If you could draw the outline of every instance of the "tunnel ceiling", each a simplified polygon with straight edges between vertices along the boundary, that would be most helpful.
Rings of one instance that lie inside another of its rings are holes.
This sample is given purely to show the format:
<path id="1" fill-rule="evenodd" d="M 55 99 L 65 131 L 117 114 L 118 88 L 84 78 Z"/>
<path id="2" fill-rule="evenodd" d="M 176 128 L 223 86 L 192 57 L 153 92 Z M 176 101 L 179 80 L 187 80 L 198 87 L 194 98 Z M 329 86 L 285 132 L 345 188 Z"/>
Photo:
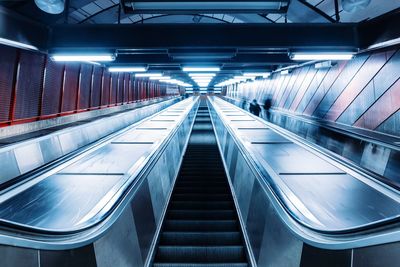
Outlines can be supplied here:
<path id="1" fill-rule="evenodd" d="M 309 25 L 325 25 L 325 26 L 364 22 L 399 8 L 400 4 L 396 1 L 371 0 L 368 7 L 351 12 L 343 11 L 343 1 L 349 0 L 295 0 L 241 1 L 237 0 L 227 1 L 232 5 L 236 3 L 266 3 L 264 8 L 252 10 L 248 8 L 235 11 L 222 9 L 217 12 L 207 12 L 208 5 L 212 5 L 215 0 L 202 1 L 200 9 L 164 10 L 141 9 L 137 2 L 147 4 L 153 0 L 134 1 L 130 0 L 90 0 L 66 0 L 66 12 L 59 15 L 50 15 L 40 10 L 35 4 L 33 0 L 22 0 L 20 1 L 2 1 L 1 5 L 12 12 L 52 28 L 54 33 L 59 36 L 68 32 L 73 36 L 75 30 L 85 26 L 98 27 L 92 32 L 97 36 L 116 36 L 114 43 L 119 58 L 113 64 L 146 64 L 150 70 L 161 71 L 173 76 L 186 76 L 181 71 L 182 64 L 212 64 L 220 66 L 222 70 L 215 79 L 215 83 L 226 77 L 238 74 L 245 70 L 256 71 L 267 71 L 295 64 L 288 57 L 288 50 L 307 46 L 313 43 L 318 43 L 319 39 L 329 39 L 323 28 L 319 29 L 317 36 L 310 37 L 309 31 L 291 32 L 292 36 L 288 36 L 287 27 L 283 28 L 275 34 L 265 34 L 261 31 L 259 36 L 251 37 L 247 42 L 256 42 L 260 39 L 267 44 L 272 37 L 277 39 L 276 45 L 272 45 L 264 48 L 260 46 L 247 46 L 246 42 L 235 47 L 235 40 L 230 36 L 224 36 L 223 29 L 221 36 L 227 40 L 231 45 L 214 42 L 207 43 L 197 40 L 213 33 L 205 32 L 197 37 L 193 36 L 186 41 L 195 45 L 175 45 L 165 42 L 158 45 L 149 44 L 143 45 L 133 42 L 131 46 L 123 47 L 117 42 L 122 40 L 112 30 L 108 31 L 105 25 L 158 25 L 162 24 L 205 25 L 211 29 L 220 25 L 284 25 L 288 26 L 301 23 Z M 346 49 L 354 49 L 356 45 L 346 45 L 351 37 L 346 35 L 346 31 L 342 35 L 339 27 L 332 33 L 333 37 L 338 39 L 339 43 L 322 42 L 321 48 L 332 47 Z M 134 29 L 127 39 L 137 38 L 150 38 L 150 42 L 157 42 L 154 37 L 158 35 L 167 40 L 171 39 L 167 32 L 156 32 L 150 35 Z M 60 49 L 67 49 L 69 45 L 79 48 L 66 37 L 61 39 L 67 44 Z M 286 39 L 296 40 L 283 45 L 279 41 Z M 108 43 L 104 38 L 96 40 L 101 44 Z M 176 0 L 175 2 L 186 4 L 191 1 Z M 75 28 L 64 30 L 65 25 L 70 26 L 74 25 Z M 89 45 L 83 45 L 83 49 L 94 49 Z M 83 38 L 87 37 L 87 32 L 82 32 Z M 346 30 L 351 31 L 353 26 L 348 26 Z M 244 30 L 237 33 L 247 35 Z M 361 1 L 367 4 L 369 0 Z"/>

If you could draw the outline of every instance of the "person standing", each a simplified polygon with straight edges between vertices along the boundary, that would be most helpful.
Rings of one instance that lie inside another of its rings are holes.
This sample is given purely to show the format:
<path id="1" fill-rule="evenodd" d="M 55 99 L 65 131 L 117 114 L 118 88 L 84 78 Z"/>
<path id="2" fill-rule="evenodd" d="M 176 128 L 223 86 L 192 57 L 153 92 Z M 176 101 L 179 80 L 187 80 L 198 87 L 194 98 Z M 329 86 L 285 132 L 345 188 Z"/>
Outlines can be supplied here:
<path id="1" fill-rule="evenodd" d="M 264 107 L 267 120 L 270 121 L 270 117 L 271 115 L 270 110 L 272 106 L 272 100 L 269 96 L 265 101 L 264 103 Z"/>
<path id="2" fill-rule="evenodd" d="M 254 114 L 255 116 L 259 116 L 259 115 L 261 111 L 260 105 L 258 104 L 256 99 L 254 99 L 250 104 L 249 109 L 250 113 Z"/>

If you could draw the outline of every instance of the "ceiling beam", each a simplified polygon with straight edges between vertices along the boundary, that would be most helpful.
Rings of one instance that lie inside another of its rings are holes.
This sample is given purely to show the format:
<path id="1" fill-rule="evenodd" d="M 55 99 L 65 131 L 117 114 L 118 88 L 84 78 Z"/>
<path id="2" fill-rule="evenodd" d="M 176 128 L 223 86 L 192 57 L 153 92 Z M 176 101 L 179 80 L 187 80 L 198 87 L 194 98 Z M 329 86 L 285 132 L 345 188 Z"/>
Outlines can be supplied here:
<path id="1" fill-rule="evenodd" d="M 314 49 L 354 49 L 358 46 L 356 30 L 358 24 L 298 24 L 293 23 L 289 24 L 171 24 L 148 24 L 122 25 L 56 25 L 53 29 L 49 44 L 52 49 L 125 49 L 134 48 L 139 49 L 182 48 L 276 48 L 299 49 L 309 48 Z"/>
<path id="2" fill-rule="evenodd" d="M 292 62 L 286 54 L 237 54 L 231 57 L 227 58 L 221 58 L 219 54 L 215 54 L 215 58 L 213 58 L 214 55 L 210 54 L 210 56 L 205 59 L 197 58 L 198 57 L 190 58 L 178 58 L 172 57 L 167 54 L 156 54 L 151 53 L 147 54 L 134 54 L 136 55 L 119 54 L 116 60 L 111 64 L 115 65 L 122 64 L 120 65 L 129 64 L 136 64 L 141 65 L 146 64 L 150 64 L 161 65 L 159 64 L 172 65 L 190 63 L 208 63 L 227 64 L 225 63 L 234 64 L 258 64 L 273 65 L 288 64 Z"/>

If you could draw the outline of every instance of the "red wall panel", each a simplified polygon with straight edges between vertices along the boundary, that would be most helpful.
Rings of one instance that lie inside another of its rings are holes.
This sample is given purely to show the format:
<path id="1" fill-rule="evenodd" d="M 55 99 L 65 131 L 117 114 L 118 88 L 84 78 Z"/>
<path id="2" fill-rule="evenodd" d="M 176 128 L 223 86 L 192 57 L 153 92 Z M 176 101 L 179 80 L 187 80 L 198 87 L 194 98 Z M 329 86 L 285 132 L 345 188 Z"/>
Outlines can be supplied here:
<path id="1" fill-rule="evenodd" d="M 33 118 L 39 116 L 39 111 L 41 103 L 42 89 L 44 71 L 45 55 L 38 55 L 32 52 L 26 51 L 21 51 L 19 63 L 19 71 L 17 77 L 16 93 L 16 97 L 14 115 L 14 119 Z"/>
<path id="2" fill-rule="evenodd" d="M 118 73 L 112 73 L 111 75 L 110 92 L 110 104 L 114 104 L 117 103 L 118 85 Z"/>
<path id="3" fill-rule="evenodd" d="M 101 101 L 102 85 L 103 87 L 102 80 L 103 70 L 101 67 L 95 66 L 93 70 L 92 88 L 91 101 L 90 107 L 97 107 L 101 105 Z"/>
<path id="4" fill-rule="evenodd" d="M 13 81 L 15 71 L 16 73 L 17 57 L 17 49 L 4 46 L 0 46 L 0 122 L 9 121 L 9 115 L 12 97 Z"/>
<path id="5" fill-rule="evenodd" d="M 92 72 L 93 68 L 91 65 L 83 64 L 81 66 L 80 74 L 79 95 L 79 100 L 77 109 L 85 109 L 89 108 L 90 104 L 90 98 L 92 82 Z"/>
<path id="6" fill-rule="evenodd" d="M 111 78 L 111 74 L 105 71 L 103 73 L 103 79 L 102 96 L 102 105 L 109 105 L 110 103 L 110 90 Z"/>
<path id="7" fill-rule="evenodd" d="M 155 96 L 154 90 L 155 86 L 151 84 L 152 91 L 145 93 L 150 81 L 145 79 L 134 81 L 132 75 L 125 73 L 110 73 L 102 67 L 84 63 L 57 63 L 52 61 L 43 53 L 27 51 L 0 45 L 0 128 L 15 123 L 20 123 L 66 115 L 75 112 L 81 112 L 88 109 L 101 108 L 117 104 L 125 104 L 134 100 L 143 99 L 147 96 Z"/>
<path id="8" fill-rule="evenodd" d="M 62 108 L 62 112 L 67 112 L 76 110 L 77 98 L 78 94 L 79 82 L 79 77 L 80 65 L 76 63 L 72 63 L 74 64 L 70 64 L 66 65 L 65 72 L 65 78 L 63 96 Z"/>
<path id="9" fill-rule="evenodd" d="M 42 110 L 41 115 L 48 115 L 55 114 L 59 113 L 60 109 L 61 93 L 63 87 L 64 71 L 64 64 L 59 63 L 51 61 L 52 60 L 47 60 L 45 69 L 43 90 L 42 97 L 43 95 L 42 102 Z"/>

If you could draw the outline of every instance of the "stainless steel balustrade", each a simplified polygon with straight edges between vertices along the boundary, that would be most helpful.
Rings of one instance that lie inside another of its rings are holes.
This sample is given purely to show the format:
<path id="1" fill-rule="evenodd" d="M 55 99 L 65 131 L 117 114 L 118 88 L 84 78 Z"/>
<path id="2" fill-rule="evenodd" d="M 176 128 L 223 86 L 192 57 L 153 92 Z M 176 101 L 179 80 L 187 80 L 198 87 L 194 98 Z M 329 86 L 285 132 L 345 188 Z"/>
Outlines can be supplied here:
<path id="1" fill-rule="evenodd" d="M 180 100 L 179 98 L 174 98 L 160 103 L 147 106 L 113 116 L 104 118 L 78 126 L 68 128 L 37 138 L 17 143 L 0 148 L 0 185 L 5 183 L 19 176 L 27 173 L 43 165 L 51 162 L 115 132 L 158 112 Z"/>
<path id="2" fill-rule="evenodd" d="M 380 266 L 378 265 L 363 265 L 387 251 L 399 249 L 400 234 L 398 222 L 400 214 L 399 193 L 367 176 L 339 164 L 330 158 L 306 146 L 293 136 L 219 98 L 213 97 L 210 101 L 210 110 L 220 149 L 229 178 L 242 224 L 246 230 L 247 240 L 252 250 L 255 264 L 259 266 L 308 266 L 311 258 L 320 263 L 312 266 Z M 334 265 L 336 257 L 344 260 L 338 265 Z"/>
<path id="3" fill-rule="evenodd" d="M 198 107 L 198 98 L 191 98 L 182 101 L 129 128 L 113 138 L 87 151 L 50 171 L 0 195 L 0 224 L 4 227 L 0 231 L 0 254 L 9 253 L 4 266 L 17 266 L 23 262 L 24 266 L 43 266 L 51 262 L 50 266 L 67 262 L 72 266 L 143 266 L 149 261 L 148 256 L 151 247 L 155 242 L 162 220 L 181 162 Z"/>
<path id="4" fill-rule="evenodd" d="M 361 166 L 366 171 L 368 171 L 378 179 L 400 190 L 400 148 L 398 142 L 399 138 L 383 134 L 370 132 L 366 135 L 367 130 L 359 129 L 353 127 L 341 125 L 340 128 L 326 122 L 322 123 L 308 119 L 302 116 L 298 116 L 279 110 L 271 110 L 271 122 L 298 135 L 303 138 L 318 145 L 323 149 L 324 148 L 338 156 L 342 160 L 356 167 Z M 227 97 L 222 98 L 240 107 L 241 100 Z"/>

